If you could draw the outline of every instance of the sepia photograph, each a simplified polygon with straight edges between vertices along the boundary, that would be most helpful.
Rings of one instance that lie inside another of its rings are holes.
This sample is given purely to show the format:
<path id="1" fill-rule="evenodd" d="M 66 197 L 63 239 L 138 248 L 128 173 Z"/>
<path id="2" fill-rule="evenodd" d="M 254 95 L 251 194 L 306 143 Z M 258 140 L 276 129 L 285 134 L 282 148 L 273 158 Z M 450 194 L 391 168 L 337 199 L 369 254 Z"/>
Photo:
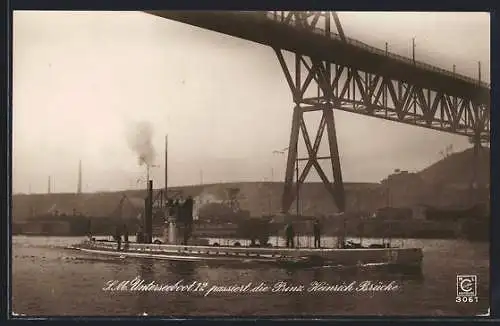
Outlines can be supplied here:
<path id="1" fill-rule="evenodd" d="M 282 317 L 397 316 L 430 317 L 489 316 L 490 299 L 490 13 L 483 12 L 229 11 L 14 11 L 12 21 L 12 169 L 10 318 L 91 316 L 106 317 Z"/>

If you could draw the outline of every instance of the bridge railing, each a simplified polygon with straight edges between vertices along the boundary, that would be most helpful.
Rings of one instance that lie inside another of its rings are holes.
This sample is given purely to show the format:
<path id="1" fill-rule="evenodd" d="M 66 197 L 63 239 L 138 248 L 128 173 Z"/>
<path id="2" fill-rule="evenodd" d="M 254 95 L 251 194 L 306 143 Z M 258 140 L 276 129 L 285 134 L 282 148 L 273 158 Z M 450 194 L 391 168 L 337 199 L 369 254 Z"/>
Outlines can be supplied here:
<path id="1" fill-rule="evenodd" d="M 346 37 L 347 43 L 366 50 L 373 53 L 383 56 L 386 56 L 430 71 L 434 71 L 446 75 L 474 84 L 479 84 L 484 87 L 490 88 L 490 83 L 482 82 L 473 78 L 459 74 L 419 61 L 400 55 L 383 50 L 351 38 Z M 333 32 L 328 33 L 325 29 L 315 27 L 310 29 L 315 33 L 334 39 L 342 41 L 341 36 Z M 272 11 L 266 11 L 266 18 L 279 23 L 284 23 L 285 16 Z M 303 26 L 298 22 L 294 16 L 288 18 L 288 24 L 298 28 L 303 28 Z"/>

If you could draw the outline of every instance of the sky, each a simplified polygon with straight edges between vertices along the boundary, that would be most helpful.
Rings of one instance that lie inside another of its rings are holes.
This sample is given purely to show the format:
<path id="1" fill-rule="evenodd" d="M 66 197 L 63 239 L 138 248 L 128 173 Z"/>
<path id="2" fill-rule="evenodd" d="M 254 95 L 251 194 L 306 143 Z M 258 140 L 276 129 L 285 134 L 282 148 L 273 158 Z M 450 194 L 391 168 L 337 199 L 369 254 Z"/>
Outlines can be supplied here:
<path id="1" fill-rule="evenodd" d="M 13 23 L 13 193 L 45 193 L 50 175 L 52 192 L 75 192 L 77 187 L 78 162 L 82 160 L 83 192 L 132 189 L 144 186 L 139 179 L 145 179 L 145 166 L 141 165 L 130 139 L 139 126 L 145 126 L 151 135 L 152 159 L 157 167 L 151 167 L 151 177 L 157 185 L 163 186 L 165 135 L 169 136 L 169 186 L 223 182 L 284 180 L 285 156 L 272 152 L 288 146 L 293 105 L 291 95 L 280 66 L 272 49 L 262 45 L 139 12 L 69 12 L 15 11 Z M 455 63 L 457 72 L 477 79 L 477 62 L 481 60 L 483 80 L 490 82 L 490 25 L 488 13 L 450 13 L 340 12 L 339 16 L 346 36 L 383 49 L 388 41 L 389 51 L 410 57 L 413 36 L 416 43 L 416 59 L 450 70 Z M 418 171 L 440 159 L 440 151 L 452 144 L 455 152 L 470 147 L 466 137 L 458 136 L 344 112 L 334 111 L 344 182 L 379 182 L 395 169 Z M 313 172 L 307 181 L 320 180 Z"/>

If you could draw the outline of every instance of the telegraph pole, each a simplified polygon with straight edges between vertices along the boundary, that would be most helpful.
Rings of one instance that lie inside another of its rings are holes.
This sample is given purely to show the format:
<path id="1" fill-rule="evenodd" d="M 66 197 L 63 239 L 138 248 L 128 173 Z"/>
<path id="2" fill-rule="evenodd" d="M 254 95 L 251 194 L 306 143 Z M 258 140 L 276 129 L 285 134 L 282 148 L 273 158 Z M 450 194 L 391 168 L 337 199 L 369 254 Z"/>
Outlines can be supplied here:
<path id="1" fill-rule="evenodd" d="M 82 190 L 82 162 L 81 160 L 79 161 L 78 174 L 77 192 L 77 194 L 81 194 Z"/>
<path id="2" fill-rule="evenodd" d="M 478 65 L 478 74 L 479 86 L 481 83 L 481 63 L 479 60 Z"/>
<path id="3" fill-rule="evenodd" d="M 298 154 L 298 142 L 297 140 L 296 147 L 296 159 L 295 157 L 296 163 L 296 208 L 297 218 L 299 215 L 299 174 L 299 168 L 298 163 L 299 165 Z"/>
<path id="4" fill-rule="evenodd" d="M 415 38 L 412 38 L 412 55 L 413 63 L 416 64 L 415 57 Z"/>

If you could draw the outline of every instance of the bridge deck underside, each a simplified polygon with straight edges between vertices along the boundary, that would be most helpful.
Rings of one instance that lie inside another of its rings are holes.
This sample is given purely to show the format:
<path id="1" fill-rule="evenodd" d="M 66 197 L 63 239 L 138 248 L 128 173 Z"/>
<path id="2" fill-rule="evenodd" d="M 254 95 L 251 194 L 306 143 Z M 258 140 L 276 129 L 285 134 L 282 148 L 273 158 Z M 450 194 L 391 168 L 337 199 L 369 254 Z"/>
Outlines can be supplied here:
<path id="1" fill-rule="evenodd" d="M 472 137 L 480 141 L 489 142 L 490 132 L 490 89 L 483 85 L 419 66 L 365 49 L 313 31 L 269 19 L 269 12 L 245 12 L 155 11 L 148 13 L 168 19 L 181 22 L 270 46 L 276 50 L 287 50 L 315 61 L 321 61 L 328 70 L 331 65 L 338 74 L 346 74 L 346 78 L 333 78 L 331 97 L 340 100 L 340 105 L 335 108 L 356 113 Z M 300 102 L 318 107 L 320 103 L 330 99 L 306 99 L 302 98 Z M 315 80 L 319 76 L 316 72 L 312 72 Z"/>
<path id="2" fill-rule="evenodd" d="M 464 97 L 480 104 L 489 105 L 490 99 L 490 89 L 452 76 L 409 64 L 405 62 L 378 54 L 351 44 L 347 44 L 337 39 L 332 39 L 309 30 L 304 30 L 269 19 L 265 12 L 209 12 L 149 11 L 154 15 L 211 30 L 277 48 L 286 50 L 336 64 L 355 68 L 362 71 L 402 81 L 445 93 L 451 96 Z"/>

